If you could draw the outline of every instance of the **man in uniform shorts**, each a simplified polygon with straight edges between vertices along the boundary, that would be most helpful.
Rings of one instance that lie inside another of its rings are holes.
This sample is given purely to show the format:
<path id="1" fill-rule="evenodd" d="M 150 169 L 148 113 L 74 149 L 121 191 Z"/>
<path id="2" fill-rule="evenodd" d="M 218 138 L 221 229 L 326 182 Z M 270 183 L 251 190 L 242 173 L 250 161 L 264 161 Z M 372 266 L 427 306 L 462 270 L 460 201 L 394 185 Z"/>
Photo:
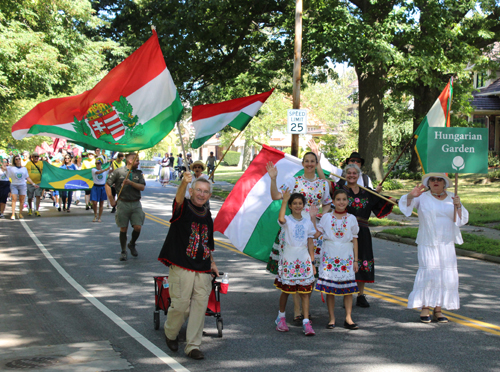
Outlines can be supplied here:
<path id="1" fill-rule="evenodd" d="M 30 217 L 33 213 L 39 217 L 41 216 L 39 211 L 40 207 L 40 202 L 43 190 L 44 189 L 38 188 L 28 182 L 27 183 L 28 209 L 28 214 Z M 26 164 L 26 168 L 28 172 L 29 177 L 33 182 L 34 184 L 39 185 L 41 182 L 41 177 L 43 169 L 43 162 L 39 160 L 41 158 L 37 152 L 32 152 L 30 159 Z M 33 199 L 35 196 L 35 208 L 33 208 Z"/>
<path id="2" fill-rule="evenodd" d="M 141 198 L 141 191 L 144 191 L 146 184 L 141 170 L 137 169 L 140 163 L 138 158 L 135 153 L 131 153 L 126 156 L 126 166 L 114 170 L 109 176 L 105 184 L 106 193 L 112 207 L 116 207 L 115 221 L 120 230 L 120 240 L 121 250 L 120 261 L 127 261 L 127 231 L 129 222 L 133 228 L 131 239 L 128 248 L 130 249 L 132 256 L 137 257 L 136 242 L 140 234 L 145 217 L 140 200 Z M 114 183 L 117 191 L 120 195 L 117 201 L 113 199 L 111 187 Z M 130 175 L 126 177 L 130 169 Z M 120 193 L 123 185 L 123 189 Z"/>

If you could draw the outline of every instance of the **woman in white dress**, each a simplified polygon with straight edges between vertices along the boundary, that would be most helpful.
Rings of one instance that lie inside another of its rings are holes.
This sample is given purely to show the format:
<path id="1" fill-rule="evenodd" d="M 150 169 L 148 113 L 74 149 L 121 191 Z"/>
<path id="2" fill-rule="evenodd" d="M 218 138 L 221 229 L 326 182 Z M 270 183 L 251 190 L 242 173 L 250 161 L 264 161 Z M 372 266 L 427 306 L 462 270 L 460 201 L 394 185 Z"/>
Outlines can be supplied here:
<path id="1" fill-rule="evenodd" d="M 428 173 L 423 176 L 421 184 L 417 186 L 408 194 L 403 196 L 399 202 L 399 207 L 406 216 L 410 216 L 413 208 L 417 209 L 419 217 L 419 229 L 417 237 L 419 268 L 415 279 L 413 291 L 409 295 L 407 308 L 421 308 L 420 320 L 425 323 L 429 323 L 433 320 L 443 324 L 449 321 L 443 315 L 441 309 L 454 310 L 459 309 L 458 276 L 455 244 L 462 244 L 463 242 L 459 227 L 465 225 L 468 221 L 468 211 L 461 205 L 460 198 L 447 190 L 451 183 L 450 179 L 443 173 Z M 429 307 L 434 307 L 434 311 L 431 319 Z"/>

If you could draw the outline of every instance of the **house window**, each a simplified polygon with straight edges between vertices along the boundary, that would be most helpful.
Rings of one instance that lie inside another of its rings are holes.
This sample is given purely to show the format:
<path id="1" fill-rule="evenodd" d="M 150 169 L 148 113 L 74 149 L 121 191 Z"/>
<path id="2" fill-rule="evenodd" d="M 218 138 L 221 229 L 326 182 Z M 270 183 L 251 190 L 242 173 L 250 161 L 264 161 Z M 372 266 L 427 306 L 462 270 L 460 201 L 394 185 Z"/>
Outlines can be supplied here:
<path id="1" fill-rule="evenodd" d="M 475 74 L 476 76 L 475 86 L 477 89 L 481 88 L 485 86 L 486 75 L 487 74 L 483 72 L 479 72 Z"/>
<path id="2" fill-rule="evenodd" d="M 487 117 L 483 115 L 474 115 L 473 122 L 473 127 L 478 128 L 486 128 L 487 121 Z"/>

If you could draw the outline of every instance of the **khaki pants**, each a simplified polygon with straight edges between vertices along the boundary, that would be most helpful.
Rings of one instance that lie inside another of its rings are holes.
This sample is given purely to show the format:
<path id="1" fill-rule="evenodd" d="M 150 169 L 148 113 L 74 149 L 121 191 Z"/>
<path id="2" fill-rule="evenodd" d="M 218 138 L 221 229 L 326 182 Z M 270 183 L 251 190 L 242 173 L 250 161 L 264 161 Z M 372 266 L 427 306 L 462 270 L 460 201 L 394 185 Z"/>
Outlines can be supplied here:
<path id="1" fill-rule="evenodd" d="M 189 316 L 186 333 L 186 345 L 184 350 L 187 355 L 191 350 L 200 348 L 207 306 L 212 287 L 211 282 L 212 278 L 210 274 L 206 273 L 199 273 L 186 270 L 176 266 L 172 265 L 169 270 L 169 290 L 171 301 L 171 305 L 168 310 L 167 319 L 164 325 L 164 329 L 166 337 L 171 340 L 175 340 L 182 326 Z"/>

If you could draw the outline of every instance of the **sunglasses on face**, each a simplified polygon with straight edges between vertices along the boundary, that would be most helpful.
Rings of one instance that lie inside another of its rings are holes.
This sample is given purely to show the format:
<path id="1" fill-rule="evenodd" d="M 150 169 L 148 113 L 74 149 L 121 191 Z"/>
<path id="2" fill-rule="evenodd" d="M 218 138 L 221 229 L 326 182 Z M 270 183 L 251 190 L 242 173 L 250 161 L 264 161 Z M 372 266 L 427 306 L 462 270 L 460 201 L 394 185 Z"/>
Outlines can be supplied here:
<path id="1" fill-rule="evenodd" d="M 361 160 L 357 159 L 350 159 L 349 162 L 352 163 L 357 163 L 361 164 Z"/>
<path id="2" fill-rule="evenodd" d="M 203 167 L 199 166 L 194 166 L 193 169 L 203 169 Z"/>
<path id="3" fill-rule="evenodd" d="M 430 177 L 429 180 L 431 182 L 438 182 L 445 181 L 443 180 L 445 179 L 441 178 Z"/>

